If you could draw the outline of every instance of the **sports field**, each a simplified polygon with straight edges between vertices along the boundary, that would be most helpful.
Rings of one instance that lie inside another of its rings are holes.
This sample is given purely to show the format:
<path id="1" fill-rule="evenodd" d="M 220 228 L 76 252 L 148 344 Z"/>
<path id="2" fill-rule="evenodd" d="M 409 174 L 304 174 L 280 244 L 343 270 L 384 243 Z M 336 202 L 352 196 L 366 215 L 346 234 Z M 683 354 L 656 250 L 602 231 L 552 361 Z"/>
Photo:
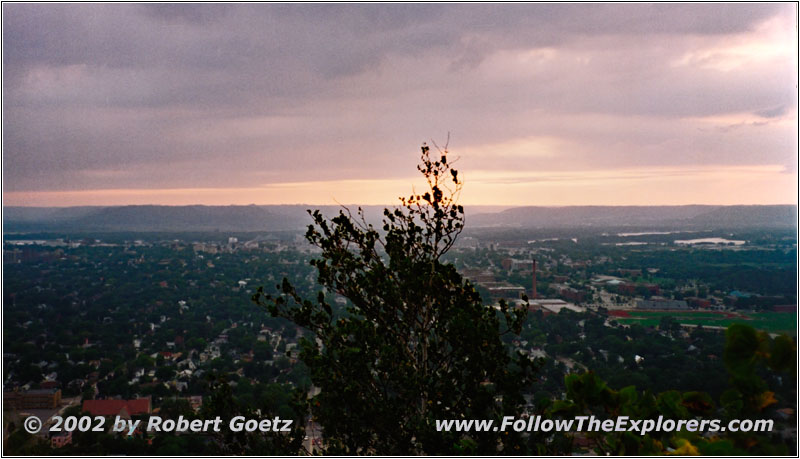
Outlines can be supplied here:
<path id="1" fill-rule="evenodd" d="M 657 326 L 662 317 L 670 316 L 682 324 L 726 327 L 733 323 L 743 323 L 748 324 L 759 330 L 764 330 L 770 333 L 787 334 L 791 336 L 797 336 L 797 317 L 796 312 L 767 312 L 745 313 L 734 313 L 711 311 L 642 311 L 629 310 L 625 311 L 612 311 L 618 323 L 627 324 L 637 323 L 644 326 Z"/>

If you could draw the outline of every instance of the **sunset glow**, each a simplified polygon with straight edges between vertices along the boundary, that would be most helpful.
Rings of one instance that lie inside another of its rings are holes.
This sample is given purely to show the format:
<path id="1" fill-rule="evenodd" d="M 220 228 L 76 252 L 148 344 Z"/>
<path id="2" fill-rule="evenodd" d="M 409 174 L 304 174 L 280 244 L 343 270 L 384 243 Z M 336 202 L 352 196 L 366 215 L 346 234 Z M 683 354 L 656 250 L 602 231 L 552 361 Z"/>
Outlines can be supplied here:
<path id="1" fill-rule="evenodd" d="M 772 166 L 722 168 L 628 170 L 569 173 L 560 172 L 520 173 L 512 171 L 467 174 L 468 187 L 464 188 L 461 203 L 468 205 L 527 205 L 550 206 L 581 205 L 657 205 L 696 204 L 698 194 L 711 196 L 701 203 L 720 205 L 749 204 L 797 204 L 790 198 L 797 183 L 794 175 Z M 303 204 L 329 205 L 342 204 L 386 205 L 396 204 L 398 196 L 410 194 L 415 177 L 404 179 L 380 180 L 343 180 L 283 183 L 247 188 L 121 189 L 36 192 L 13 192 L 5 194 L 5 204 L 22 206 L 129 205 L 159 204 L 170 205 L 188 205 L 200 203 L 208 205 Z"/>

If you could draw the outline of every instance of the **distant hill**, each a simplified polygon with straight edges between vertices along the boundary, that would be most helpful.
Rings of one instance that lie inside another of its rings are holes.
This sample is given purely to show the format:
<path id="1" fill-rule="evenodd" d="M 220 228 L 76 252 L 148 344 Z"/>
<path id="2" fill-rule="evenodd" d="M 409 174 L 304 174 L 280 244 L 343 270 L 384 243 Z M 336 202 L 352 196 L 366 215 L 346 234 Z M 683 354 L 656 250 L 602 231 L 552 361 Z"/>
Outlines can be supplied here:
<path id="1" fill-rule="evenodd" d="M 20 223 L 29 222 L 62 221 L 73 220 L 100 210 L 103 207 L 85 206 L 80 207 L 3 207 L 3 215 L 4 224 L 11 222 Z"/>
<path id="2" fill-rule="evenodd" d="M 700 225 L 736 226 L 795 226 L 798 218 L 797 207 L 793 206 L 726 206 L 716 208 L 692 218 L 692 223 Z"/>
<path id="3" fill-rule="evenodd" d="M 329 217 L 335 216 L 342 207 L 301 205 L 245 206 L 166 206 L 145 205 L 135 206 L 44 208 L 3 207 L 4 232 L 65 231 L 274 231 L 301 230 L 311 222 L 305 209 L 318 208 Z M 589 227 L 619 227 L 626 226 L 649 227 L 693 227 L 698 228 L 721 227 L 794 227 L 797 221 L 797 207 L 792 205 L 758 206 L 717 206 L 692 205 L 688 206 L 581 206 L 559 207 L 518 207 L 502 210 L 496 207 L 467 207 L 467 228 L 493 227 L 534 228 Z M 384 206 L 362 206 L 368 221 L 374 224 L 380 221 Z M 355 214 L 358 206 L 350 206 L 350 210 Z"/>
<path id="4" fill-rule="evenodd" d="M 706 228 L 711 227 L 795 227 L 797 222 L 797 207 L 789 205 L 749 206 L 723 206 L 687 205 L 685 206 L 579 206 L 557 207 L 519 207 L 492 214 L 478 214 L 468 218 L 468 226 L 473 227 L 533 227 L 546 228 L 550 227 L 599 226 L 618 227 L 622 226 L 659 227 L 665 226 Z"/>
<path id="5" fill-rule="evenodd" d="M 283 212 L 263 206 L 166 206 L 144 205 L 83 208 L 64 208 L 60 209 L 44 208 L 35 209 L 14 207 L 4 208 L 4 226 L 6 231 L 38 231 L 59 230 L 88 231 L 223 231 L 252 230 L 275 231 L 294 230 L 302 227 L 303 223 L 298 212 Z"/>

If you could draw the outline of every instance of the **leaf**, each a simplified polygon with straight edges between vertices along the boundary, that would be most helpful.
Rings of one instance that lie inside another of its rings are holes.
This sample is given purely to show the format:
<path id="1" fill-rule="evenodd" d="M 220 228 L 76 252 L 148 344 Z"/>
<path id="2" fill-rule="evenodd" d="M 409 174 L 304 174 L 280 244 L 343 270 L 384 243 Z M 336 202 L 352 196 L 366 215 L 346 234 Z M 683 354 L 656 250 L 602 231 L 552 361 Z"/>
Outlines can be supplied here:
<path id="1" fill-rule="evenodd" d="M 697 448 L 690 442 L 686 439 L 678 439 L 676 442 L 678 446 L 674 451 L 668 453 L 668 455 L 694 456 L 701 455 Z"/>
<path id="2" fill-rule="evenodd" d="M 765 391 L 759 396 L 756 403 L 756 407 L 760 410 L 762 410 L 767 407 L 776 403 L 777 403 L 777 399 L 774 396 L 774 392 L 770 391 Z"/>

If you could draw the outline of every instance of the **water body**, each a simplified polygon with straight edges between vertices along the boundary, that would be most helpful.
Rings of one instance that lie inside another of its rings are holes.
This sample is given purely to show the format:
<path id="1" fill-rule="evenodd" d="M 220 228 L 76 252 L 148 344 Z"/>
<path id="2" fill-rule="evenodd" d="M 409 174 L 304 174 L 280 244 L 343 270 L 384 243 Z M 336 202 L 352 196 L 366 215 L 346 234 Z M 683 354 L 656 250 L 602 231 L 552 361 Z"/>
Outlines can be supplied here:
<path id="1" fill-rule="evenodd" d="M 674 243 L 681 245 L 710 244 L 737 245 L 735 246 L 744 245 L 747 241 L 737 240 L 731 240 L 723 238 L 718 238 L 705 238 L 686 240 L 675 240 Z"/>
<path id="2" fill-rule="evenodd" d="M 664 235 L 676 233 L 680 233 L 680 231 L 670 231 L 664 232 L 655 231 L 651 232 L 641 232 L 621 233 L 617 233 L 617 236 L 624 237 L 636 236 L 649 235 Z"/>
<path id="3" fill-rule="evenodd" d="M 527 241 L 528 244 L 533 244 L 539 242 L 558 241 L 559 241 L 559 238 L 545 238 L 543 239 L 536 239 Z"/>

